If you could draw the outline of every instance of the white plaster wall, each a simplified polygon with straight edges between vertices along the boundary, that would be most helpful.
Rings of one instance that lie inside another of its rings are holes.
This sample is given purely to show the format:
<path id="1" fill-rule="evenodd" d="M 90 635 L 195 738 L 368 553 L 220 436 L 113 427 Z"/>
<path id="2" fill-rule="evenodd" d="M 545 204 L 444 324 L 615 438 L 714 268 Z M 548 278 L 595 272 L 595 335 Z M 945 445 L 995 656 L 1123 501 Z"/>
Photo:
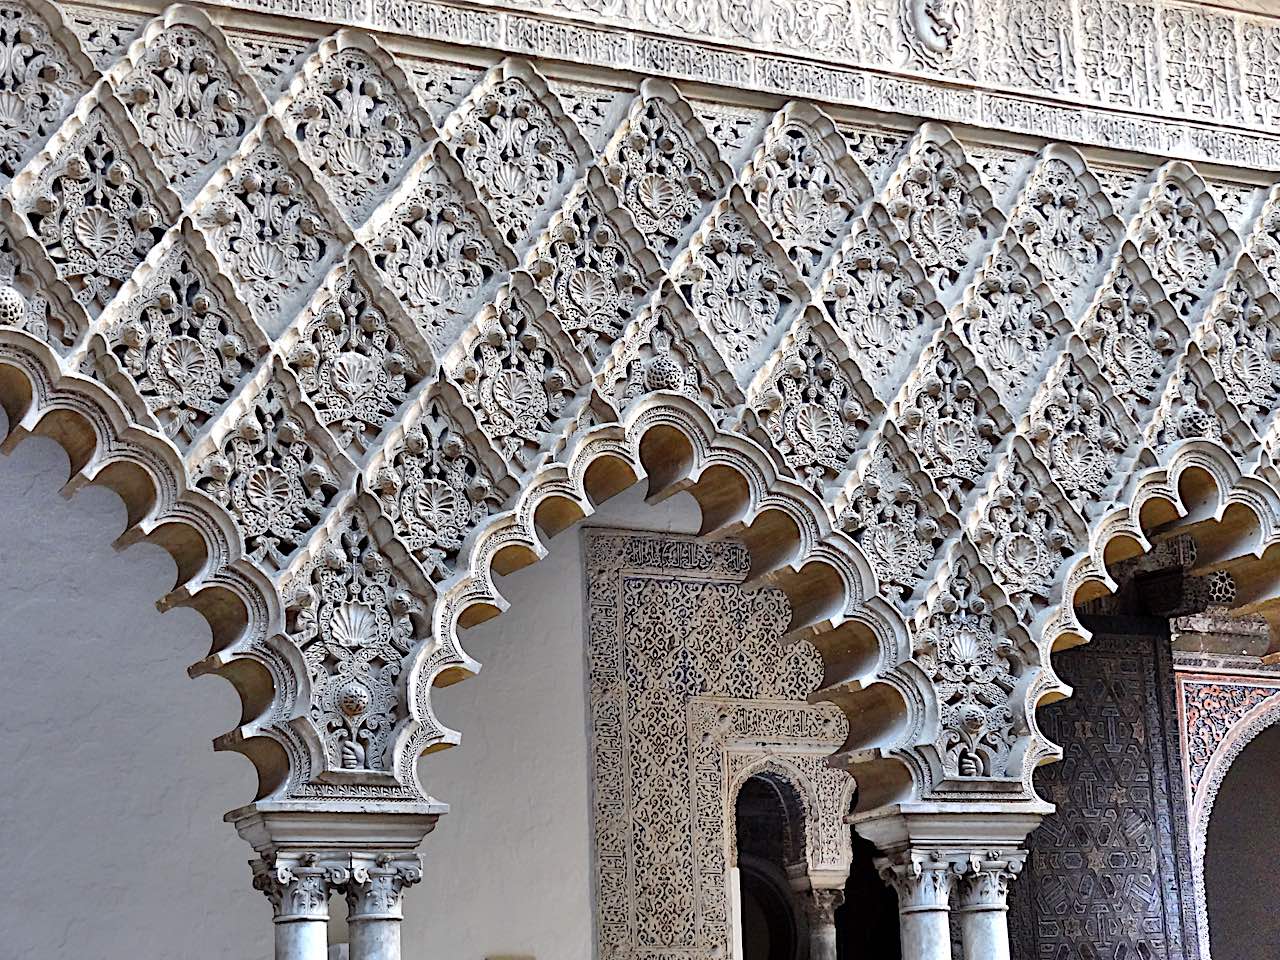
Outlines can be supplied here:
<path id="1" fill-rule="evenodd" d="M 125 523 L 123 505 L 110 491 L 90 489 L 67 501 L 57 493 L 67 475 L 67 458 L 54 443 L 34 438 L 0 461 L 0 697 L 6 716 L 0 736 L 0 956 L 30 960 L 267 960 L 270 952 L 270 906 L 249 884 L 248 848 L 220 818 L 253 795 L 253 775 L 242 757 L 214 754 L 208 741 L 235 723 L 239 704 L 230 686 L 213 677 L 190 681 L 184 668 L 207 652 L 208 627 L 190 610 L 158 614 L 153 602 L 173 585 L 174 564 L 160 549 L 141 545 L 117 554 L 110 545 Z M 580 533 L 576 527 L 556 538 L 550 558 L 501 581 L 512 610 L 464 634 L 468 650 L 485 664 L 481 676 L 437 693 L 440 715 L 464 734 L 462 746 L 428 758 L 421 769 L 431 791 L 454 806 L 424 846 L 426 878 L 409 896 L 405 960 L 478 960 L 498 954 L 529 954 L 541 960 L 586 960 L 593 951 Z M 689 531 L 696 527 L 696 510 L 687 496 L 653 509 L 643 505 L 638 487 L 608 503 L 591 523 Z"/>

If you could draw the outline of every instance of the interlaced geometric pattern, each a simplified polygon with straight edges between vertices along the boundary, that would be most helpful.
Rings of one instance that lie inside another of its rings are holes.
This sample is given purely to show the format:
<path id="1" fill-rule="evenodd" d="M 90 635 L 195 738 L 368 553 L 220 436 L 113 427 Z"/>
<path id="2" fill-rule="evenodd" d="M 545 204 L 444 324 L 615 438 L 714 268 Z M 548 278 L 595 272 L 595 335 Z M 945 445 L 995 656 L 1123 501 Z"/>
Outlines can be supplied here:
<path id="1" fill-rule="evenodd" d="M 820 660 L 809 644 L 783 645 L 776 640 L 787 619 L 787 600 L 778 591 L 745 592 L 739 585 L 746 572 L 747 552 L 736 543 L 703 544 L 684 538 L 591 530 L 585 534 L 590 702 L 598 940 L 601 957 L 705 957 L 728 945 L 727 869 L 734 861 L 726 838 L 737 835 L 731 822 L 739 786 L 754 773 L 765 772 L 791 782 L 805 809 L 804 859 L 808 869 L 848 870 L 851 853 L 845 817 L 852 794 L 848 776 L 826 765 L 825 757 L 848 731 L 844 717 L 830 705 L 808 706 L 803 699 L 820 681 Z"/>
<path id="2" fill-rule="evenodd" d="M 180 6 L 153 18 L 63 12 L 41 0 L 6 0 L 1 4 L 0 147 L 0 328 L 65 385 L 115 398 L 129 435 L 180 476 L 173 513 L 201 517 L 230 544 L 183 571 L 192 592 L 231 564 L 268 602 L 269 638 L 219 638 L 252 646 L 278 693 L 271 735 L 286 751 L 295 795 L 420 797 L 408 754 L 450 741 L 428 708 L 429 682 L 470 671 L 438 601 L 467 577 L 473 547 L 505 524 L 522 491 L 564 466 L 584 433 L 626 432 L 630 417 L 660 401 L 689 408 L 773 469 L 882 583 L 883 609 L 903 633 L 898 660 L 916 656 L 967 698 L 930 747 L 981 742 L 986 760 L 932 765 L 942 775 L 1019 782 L 1047 655 L 1045 618 L 1059 608 L 1064 571 L 1136 475 L 1205 449 L 1264 486 L 1270 482 L 1280 381 L 1280 193 L 1206 179 L 1181 160 L 1148 169 L 1049 142 L 1018 149 L 966 141 L 938 122 L 885 130 L 832 103 L 719 106 L 664 80 L 619 73 L 547 79 L 556 65 L 494 55 L 455 63 L 359 29 L 308 38 L 259 32 Z M 306 649 L 328 651 L 357 673 L 348 698 L 294 676 L 299 655 L 283 620 L 337 601 L 307 592 L 342 581 L 344 612 L 317 616 Z M 972 73 L 978 52 L 968 44 L 929 68 Z M 365 575 L 346 579 L 318 574 L 359 556 Z M 286 699 L 305 688 L 314 701 L 289 721 Z M 413 716 L 413 736 L 382 735 Z M 1007 709 L 974 708 L 1017 691 Z M 566 481 L 558 502 L 587 500 Z"/>

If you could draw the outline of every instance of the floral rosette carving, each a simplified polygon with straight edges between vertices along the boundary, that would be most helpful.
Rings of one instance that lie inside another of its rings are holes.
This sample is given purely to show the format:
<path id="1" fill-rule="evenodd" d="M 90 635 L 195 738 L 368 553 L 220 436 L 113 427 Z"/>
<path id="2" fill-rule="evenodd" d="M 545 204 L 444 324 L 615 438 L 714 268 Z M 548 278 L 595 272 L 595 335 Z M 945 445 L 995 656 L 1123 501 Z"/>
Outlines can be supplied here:
<path id="1" fill-rule="evenodd" d="M 311 683 L 311 702 L 308 715 L 324 740 L 327 768 L 333 770 L 390 771 L 394 761 L 388 749 L 396 723 L 406 712 L 396 686 L 407 656 L 417 644 L 431 635 L 426 610 L 375 542 L 358 508 L 343 522 L 292 586 L 287 614 L 287 636 L 301 649 Z"/>

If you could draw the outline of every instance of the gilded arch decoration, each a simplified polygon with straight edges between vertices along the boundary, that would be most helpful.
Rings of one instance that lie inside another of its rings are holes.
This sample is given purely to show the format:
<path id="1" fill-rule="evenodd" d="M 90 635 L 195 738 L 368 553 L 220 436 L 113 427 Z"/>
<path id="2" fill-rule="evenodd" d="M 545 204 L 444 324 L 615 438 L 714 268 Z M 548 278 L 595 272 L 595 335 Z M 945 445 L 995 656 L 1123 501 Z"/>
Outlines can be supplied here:
<path id="1" fill-rule="evenodd" d="M 718 109 L 651 70 L 571 76 L 555 58 L 456 57 L 372 30 L 308 27 L 181 5 L 140 16 L 14 0 L 0 11 L 23 115 L 0 120 L 2 400 L 17 431 L 53 434 L 71 451 L 74 483 L 104 482 L 130 505 L 125 538 L 158 541 L 177 557 L 181 580 L 165 601 L 200 608 L 214 627 L 215 651 L 195 669 L 228 676 L 244 698 L 242 724 L 217 742 L 256 764 L 261 792 L 237 819 L 264 859 L 262 886 L 409 884 L 416 876 L 412 850 L 443 809 L 417 777 L 418 757 L 458 741 L 433 715 L 430 690 L 477 672 L 462 643 L 466 627 L 503 612 L 499 576 L 547 554 L 548 540 L 623 488 L 644 480 L 653 499 L 687 490 L 701 506 L 704 537 L 737 538 L 751 557 L 747 584 L 781 589 L 789 603 L 788 639 L 810 641 L 824 660 L 815 702 L 833 704 L 850 719 L 836 762 L 853 771 L 860 817 L 930 805 L 1034 819 L 1043 809 L 1030 772 L 1057 753 L 1036 727 L 1036 706 L 1068 692 L 1052 673 L 1052 650 L 1087 639 L 1072 604 L 1113 587 L 1106 566 L 1181 530 L 1198 539 L 1201 569 L 1230 573 L 1241 613 L 1273 613 L 1279 488 L 1272 414 L 1280 397 L 1280 195 L 1259 159 L 1235 181 L 1210 181 L 1174 153 L 1224 159 L 1232 142 L 1155 150 L 1148 169 L 1099 150 L 1023 138 L 973 143 L 937 121 L 878 126 L 841 96 Z M 285 826 L 295 814 L 355 820 L 375 816 L 395 837 L 337 844 L 321 873 Z M 968 70 L 945 30 L 928 49 L 926 71 Z M 1175 84 L 1172 112 L 1201 116 L 1204 106 Z M 1101 106 L 1117 92 L 1085 71 Z M 1184 36 L 1171 12 L 1164 38 Z"/>

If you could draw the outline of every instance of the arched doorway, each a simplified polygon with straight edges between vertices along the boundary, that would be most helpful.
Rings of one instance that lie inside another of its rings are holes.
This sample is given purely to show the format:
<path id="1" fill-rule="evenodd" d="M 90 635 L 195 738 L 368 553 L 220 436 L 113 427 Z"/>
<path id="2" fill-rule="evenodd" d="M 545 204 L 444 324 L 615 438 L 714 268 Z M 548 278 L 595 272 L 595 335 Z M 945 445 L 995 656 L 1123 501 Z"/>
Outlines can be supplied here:
<path id="1" fill-rule="evenodd" d="M 1280 773 L 1280 724 L 1266 728 L 1244 748 L 1224 777 L 1209 820 L 1205 850 L 1204 882 L 1209 918 L 1210 942 L 1213 956 L 1225 960 L 1271 960 L 1280 945 L 1280 913 L 1276 912 L 1274 884 L 1266 882 L 1280 857 L 1280 791 L 1275 787 Z"/>
<path id="2" fill-rule="evenodd" d="M 760 773 L 747 779 L 739 791 L 735 805 L 739 882 L 739 926 L 743 960 L 804 960 L 808 957 L 807 924 L 791 888 L 791 878 L 805 875 L 804 809 L 795 787 L 780 776 L 770 773 Z"/>

